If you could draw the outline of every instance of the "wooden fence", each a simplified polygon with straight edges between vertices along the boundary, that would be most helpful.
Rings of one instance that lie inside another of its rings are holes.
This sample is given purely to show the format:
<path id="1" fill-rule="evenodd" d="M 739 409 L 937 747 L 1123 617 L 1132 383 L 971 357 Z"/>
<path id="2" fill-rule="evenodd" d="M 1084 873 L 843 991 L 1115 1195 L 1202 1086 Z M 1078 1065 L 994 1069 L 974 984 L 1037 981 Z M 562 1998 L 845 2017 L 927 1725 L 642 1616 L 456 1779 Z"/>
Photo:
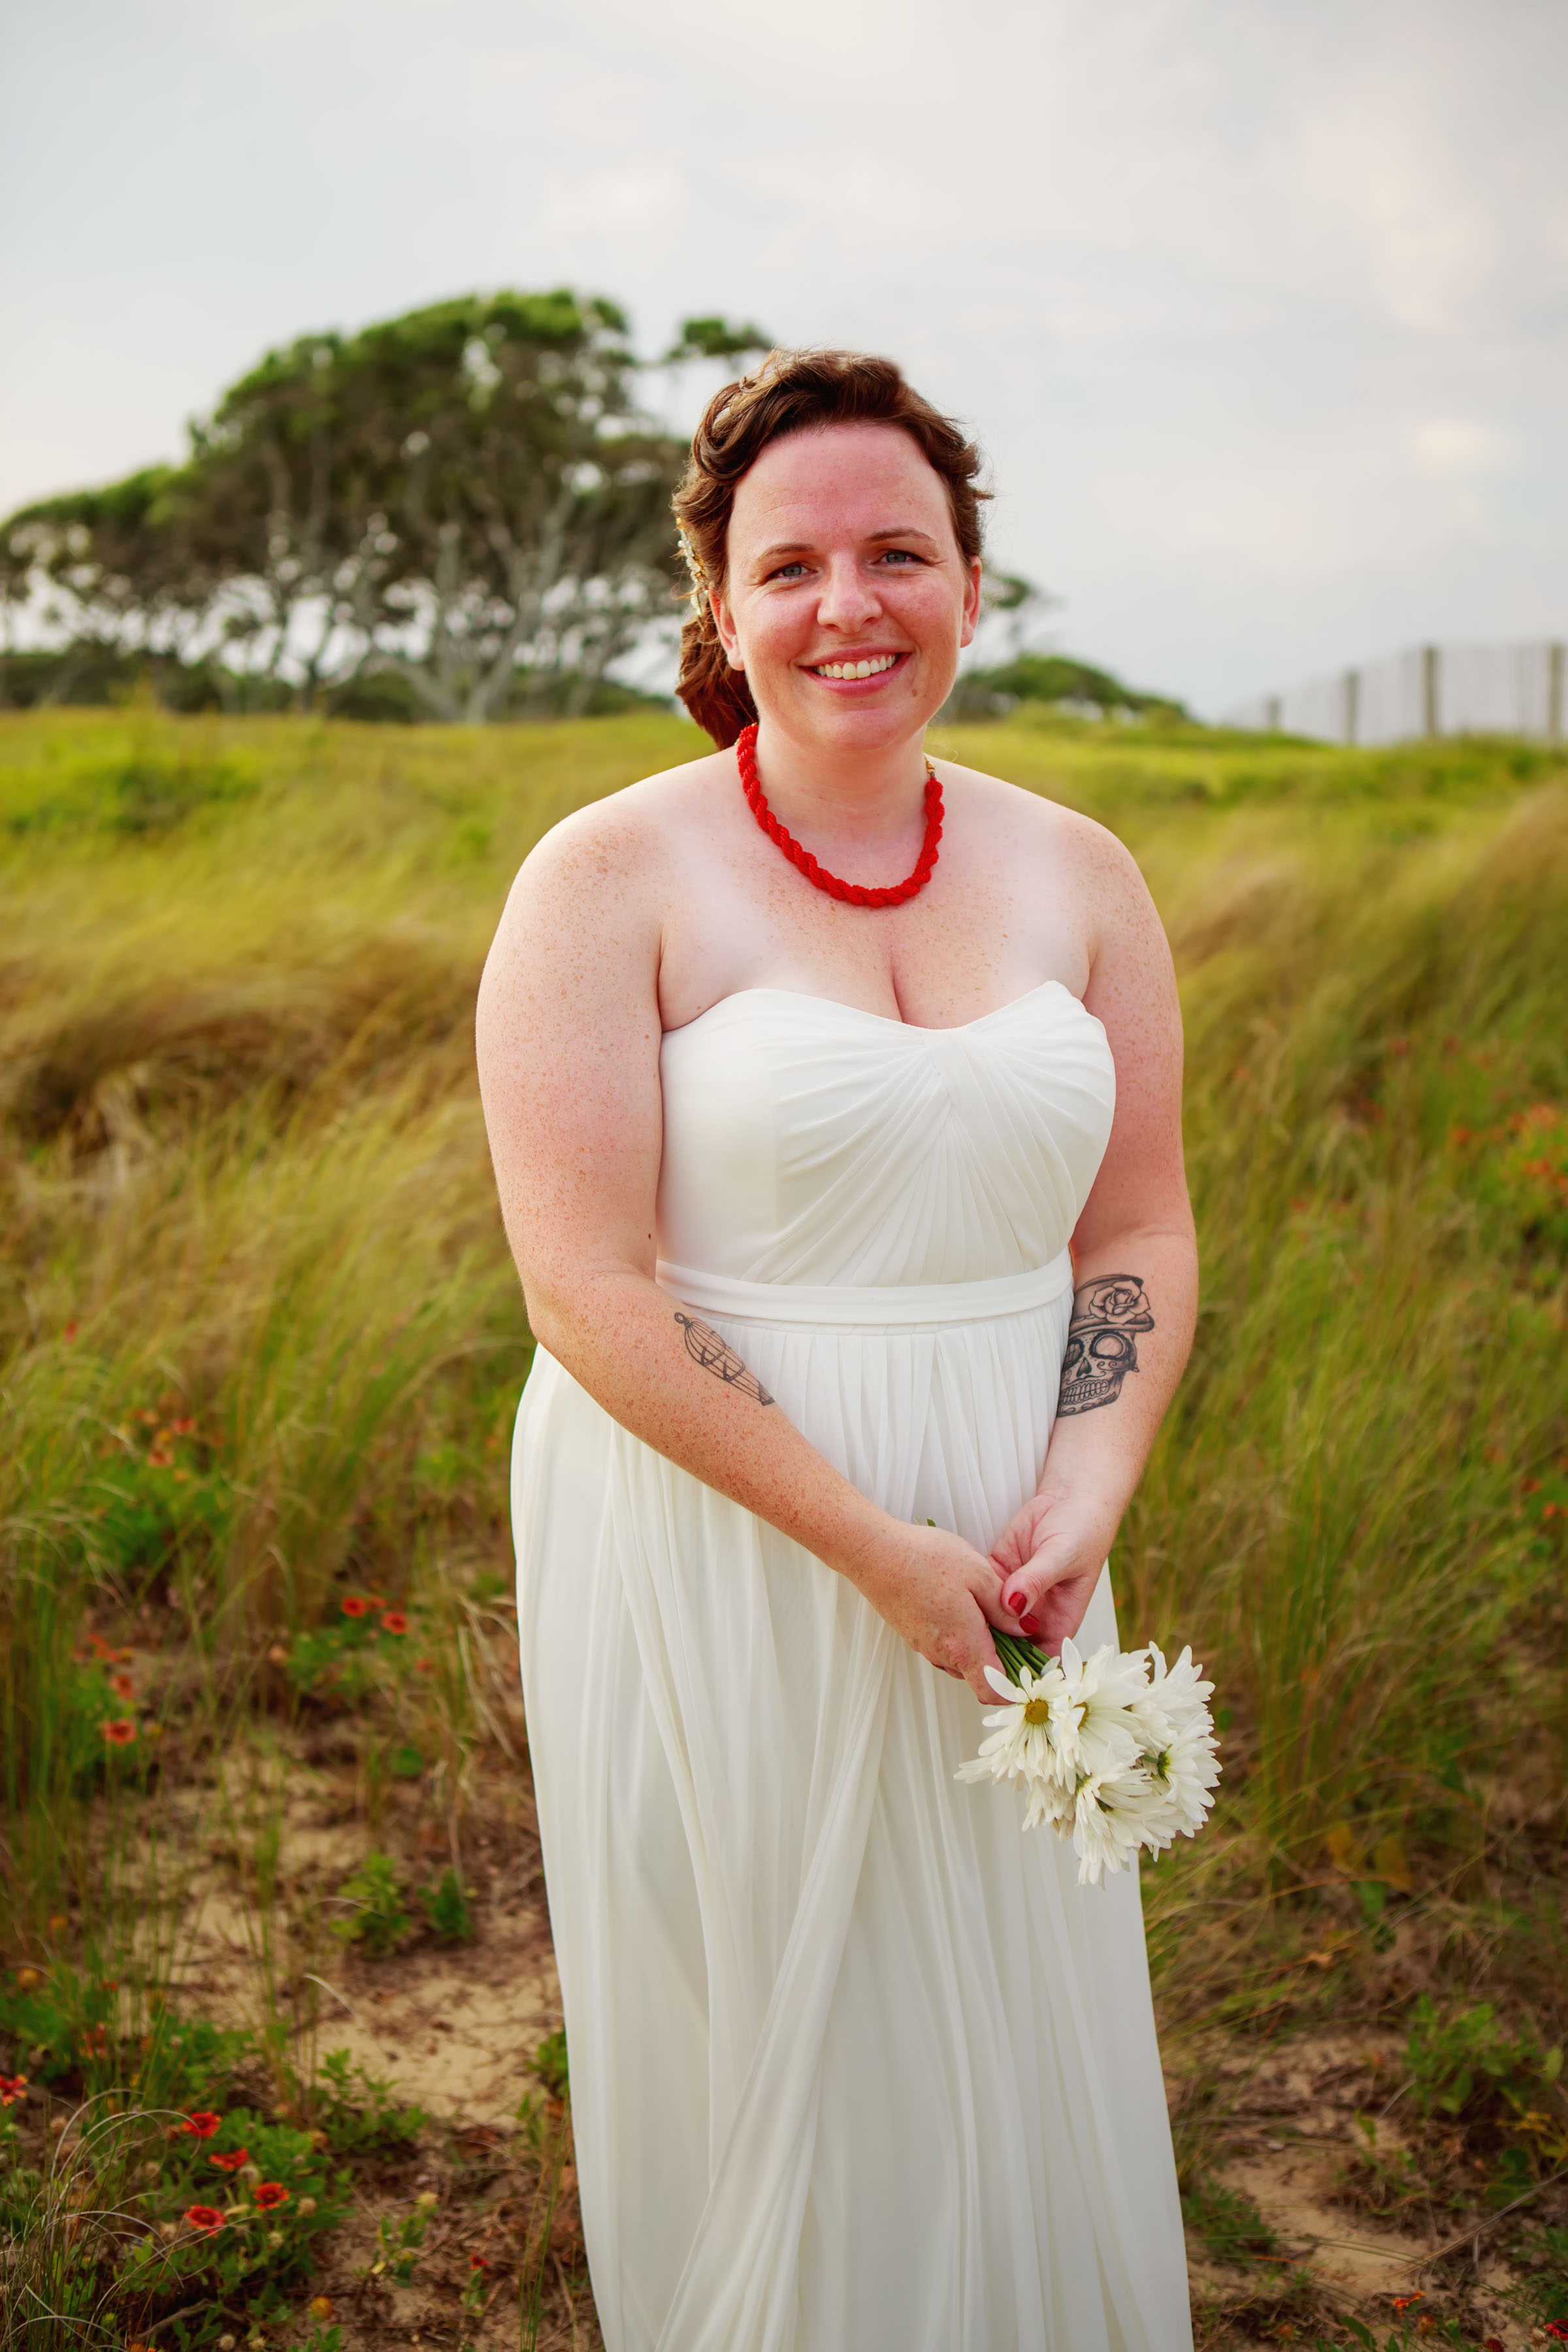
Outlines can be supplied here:
<path id="1" fill-rule="evenodd" d="M 1226 713 L 1226 723 L 1249 729 L 1292 733 L 1340 743 L 1374 745 L 1427 737 L 1488 732 L 1563 741 L 1568 719 L 1568 662 L 1562 640 L 1533 643 L 1421 646 L 1255 699 Z"/>

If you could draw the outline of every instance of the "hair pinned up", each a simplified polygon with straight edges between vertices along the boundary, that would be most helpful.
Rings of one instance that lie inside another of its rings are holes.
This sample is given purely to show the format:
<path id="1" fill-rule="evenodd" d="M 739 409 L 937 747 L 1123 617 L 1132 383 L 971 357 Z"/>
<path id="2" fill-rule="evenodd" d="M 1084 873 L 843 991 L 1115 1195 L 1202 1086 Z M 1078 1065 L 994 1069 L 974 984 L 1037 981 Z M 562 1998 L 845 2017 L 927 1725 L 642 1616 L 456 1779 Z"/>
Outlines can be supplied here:
<path id="1" fill-rule="evenodd" d="M 722 750 L 758 717 L 744 672 L 731 668 L 711 613 L 711 592 L 724 583 L 727 531 L 738 484 L 768 444 L 793 433 L 845 423 L 890 424 L 908 433 L 946 485 L 958 546 L 966 562 L 982 553 L 980 501 L 990 494 L 976 485 L 983 460 L 975 444 L 906 383 L 900 369 L 889 360 L 847 352 L 774 350 L 755 372 L 722 388 L 709 404 L 693 437 L 688 468 L 673 499 L 682 552 L 690 578 L 692 615 L 682 627 L 678 692 L 690 714 Z"/>

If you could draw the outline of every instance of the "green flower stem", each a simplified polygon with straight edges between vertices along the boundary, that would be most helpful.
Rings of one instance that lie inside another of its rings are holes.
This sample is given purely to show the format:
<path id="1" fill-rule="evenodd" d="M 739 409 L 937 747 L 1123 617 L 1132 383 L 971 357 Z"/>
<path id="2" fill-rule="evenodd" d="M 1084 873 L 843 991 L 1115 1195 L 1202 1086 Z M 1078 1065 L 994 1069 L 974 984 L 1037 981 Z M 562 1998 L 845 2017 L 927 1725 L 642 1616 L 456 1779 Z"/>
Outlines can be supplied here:
<path id="1" fill-rule="evenodd" d="M 1045 1654 L 1028 1641 L 993 1630 L 994 1643 L 1007 1675 L 1016 1685 L 1021 1685 L 1021 1669 L 1026 1667 L 1036 1675 L 1043 1673 L 1049 1661 Z"/>

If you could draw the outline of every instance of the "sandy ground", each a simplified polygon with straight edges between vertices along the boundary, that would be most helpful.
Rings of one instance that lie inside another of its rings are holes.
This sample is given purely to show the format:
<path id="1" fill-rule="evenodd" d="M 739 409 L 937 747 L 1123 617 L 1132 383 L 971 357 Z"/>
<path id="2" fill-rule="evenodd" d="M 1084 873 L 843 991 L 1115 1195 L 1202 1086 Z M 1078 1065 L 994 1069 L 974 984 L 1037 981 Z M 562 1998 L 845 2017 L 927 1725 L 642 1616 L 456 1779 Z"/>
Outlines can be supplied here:
<path id="1" fill-rule="evenodd" d="M 184 1828 L 187 1877 L 172 1990 L 181 2009 L 221 2021 L 260 2023 L 263 2004 L 293 2020 L 300 2057 L 340 2049 L 433 2118 L 416 2156 L 342 2234 L 322 2283 L 348 2352 L 400 2345 L 516 2344 L 515 2285 L 499 2298 L 488 2324 L 458 2309 L 474 2252 L 515 2273 L 517 2250 L 539 2231 L 537 2159 L 527 2158 L 519 2109 L 543 2095 L 531 2060 L 562 2017 L 525 1763 L 493 1759 L 468 1811 L 462 1859 L 478 1931 L 472 1943 L 444 1945 L 422 1934 L 387 1958 L 372 1959 L 331 1932 L 347 1913 L 336 1892 L 373 1843 L 397 1853 L 411 1879 L 438 1877 L 450 1850 L 413 1792 L 393 1790 L 374 1834 L 366 1829 L 351 1775 L 338 1762 L 278 1754 L 189 1799 Z M 1275 2253 L 1222 2261 L 1195 2231 L 1190 2246 L 1198 2343 L 1216 2347 L 1311 2341 L 1347 2314 L 1384 2333 L 1396 2323 L 1395 2301 L 1424 2294 L 1405 2317 L 1462 2313 L 1475 2345 L 1491 2334 L 1510 2352 L 1530 2340 L 1497 2298 L 1510 2283 L 1485 2231 L 1435 2273 L 1426 2266 L 1453 2233 L 1452 2218 L 1418 2209 L 1382 2217 L 1359 2207 L 1343 2176 L 1363 2141 L 1356 2118 L 1376 2115 L 1379 2152 L 1400 2147 L 1395 2037 L 1349 2032 L 1225 2050 L 1211 2061 L 1208 2178 L 1249 2197 L 1279 2241 Z M 569 2160 L 551 2243 L 552 2298 L 538 2345 L 596 2346 Z M 422 2185 L 437 2189 L 442 2210 L 414 2286 L 392 2293 L 367 2286 L 363 2277 L 380 2213 L 405 2211 Z M 278 1833 L 269 1868 L 283 1900 L 270 1915 L 257 1899 L 263 1825 L 269 1817 Z"/>

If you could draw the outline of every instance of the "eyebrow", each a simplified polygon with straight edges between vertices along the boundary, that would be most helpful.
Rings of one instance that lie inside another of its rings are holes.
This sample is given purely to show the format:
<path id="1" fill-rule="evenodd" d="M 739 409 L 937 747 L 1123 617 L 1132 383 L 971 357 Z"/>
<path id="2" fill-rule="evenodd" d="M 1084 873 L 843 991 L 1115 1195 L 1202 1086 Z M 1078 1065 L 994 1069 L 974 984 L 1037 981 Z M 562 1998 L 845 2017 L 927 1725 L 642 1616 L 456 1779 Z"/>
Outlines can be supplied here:
<path id="1" fill-rule="evenodd" d="M 868 543 L 882 543 L 900 540 L 917 539 L 933 546 L 940 543 L 936 538 L 919 526 L 911 524 L 895 524 L 880 528 L 866 535 Z M 769 562 L 809 551 L 815 542 L 797 541 L 789 542 L 776 542 L 759 551 L 756 561 Z"/>

